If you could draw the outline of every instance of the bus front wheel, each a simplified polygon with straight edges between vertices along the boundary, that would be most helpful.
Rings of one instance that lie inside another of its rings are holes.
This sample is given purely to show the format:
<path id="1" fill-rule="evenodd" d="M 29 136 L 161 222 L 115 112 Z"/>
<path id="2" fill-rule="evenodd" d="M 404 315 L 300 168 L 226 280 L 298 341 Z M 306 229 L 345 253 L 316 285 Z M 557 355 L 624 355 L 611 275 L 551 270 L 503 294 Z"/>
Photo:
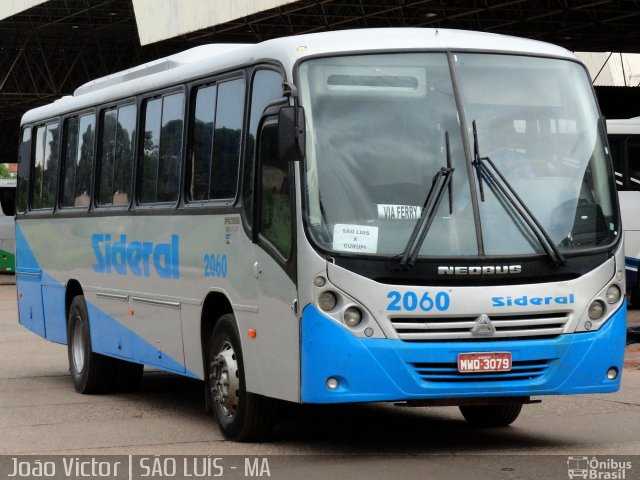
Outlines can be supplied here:
<path id="1" fill-rule="evenodd" d="M 233 315 L 227 314 L 219 318 L 212 333 L 208 347 L 207 364 L 207 387 L 209 391 L 214 414 L 221 430 L 225 438 L 236 441 L 247 442 L 264 440 L 270 432 L 274 423 L 273 406 L 273 400 L 246 391 L 244 369 L 241 346 Z"/>
<path id="2" fill-rule="evenodd" d="M 81 394 L 103 393 L 111 389 L 114 373 L 114 364 L 110 358 L 92 352 L 88 314 L 84 296 L 79 295 L 73 298 L 69 311 L 67 330 L 67 338 L 69 367 L 75 390 Z"/>
<path id="3" fill-rule="evenodd" d="M 472 405 L 460 406 L 459 408 L 466 421 L 471 425 L 477 427 L 504 427 L 509 425 L 515 421 L 521 412 L 522 404 L 514 403 L 515 404 L 495 405 Z"/>

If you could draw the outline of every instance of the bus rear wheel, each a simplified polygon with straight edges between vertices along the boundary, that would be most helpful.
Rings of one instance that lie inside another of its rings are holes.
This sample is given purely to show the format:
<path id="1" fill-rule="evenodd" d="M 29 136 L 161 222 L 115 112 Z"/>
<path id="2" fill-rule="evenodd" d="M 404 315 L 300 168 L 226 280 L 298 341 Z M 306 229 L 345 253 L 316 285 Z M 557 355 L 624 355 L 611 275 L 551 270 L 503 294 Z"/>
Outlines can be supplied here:
<path id="1" fill-rule="evenodd" d="M 80 295 L 73 298 L 69 311 L 67 330 L 67 339 L 69 367 L 75 390 L 83 394 L 104 393 L 112 388 L 114 374 L 114 363 L 110 358 L 94 353 L 91 346 L 91 340 L 87 309 L 84 296 Z"/>
<path id="2" fill-rule="evenodd" d="M 273 400 L 246 391 L 243 359 L 239 337 L 235 324 L 235 319 L 233 315 L 227 314 L 220 317 L 215 326 L 208 345 L 207 366 L 207 387 L 209 391 L 213 411 L 219 426 L 226 439 L 242 442 L 253 442 L 265 440 L 274 425 Z"/>
<path id="3" fill-rule="evenodd" d="M 471 425 L 475 427 L 481 427 L 485 428 L 492 427 L 504 427 L 509 425 L 515 421 L 521 412 L 522 404 L 514 403 L 515 404 L 495 405 L 472 405 L 460 406 L 459 408 L 466 421 Z"/>

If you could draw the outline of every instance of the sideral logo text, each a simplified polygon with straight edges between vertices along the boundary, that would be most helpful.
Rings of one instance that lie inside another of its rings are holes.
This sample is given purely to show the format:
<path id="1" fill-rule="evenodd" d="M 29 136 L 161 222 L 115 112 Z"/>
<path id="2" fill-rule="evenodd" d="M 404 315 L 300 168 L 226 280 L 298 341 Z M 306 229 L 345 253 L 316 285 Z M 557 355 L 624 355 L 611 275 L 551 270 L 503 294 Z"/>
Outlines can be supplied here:
<path id="1" fill-rule="evenodd" d="M 93 264 L 93 271 L 101 273 L 109 273 L 114 272 L 120 275 L 127 275 L 129 272 L 135 276 L 150 277 L 152 268 L 159 277 L 164 278 L 178 279 L 180 275 L 179 270 L 179 235 L 172 235 L 169 243 L 159 243 L 135 241 L 127 242 L 127 235 L 120 235 L 120 241 L 112 241 L 110 234 L 92 234 L 92 246 L 97 263 Z"/>

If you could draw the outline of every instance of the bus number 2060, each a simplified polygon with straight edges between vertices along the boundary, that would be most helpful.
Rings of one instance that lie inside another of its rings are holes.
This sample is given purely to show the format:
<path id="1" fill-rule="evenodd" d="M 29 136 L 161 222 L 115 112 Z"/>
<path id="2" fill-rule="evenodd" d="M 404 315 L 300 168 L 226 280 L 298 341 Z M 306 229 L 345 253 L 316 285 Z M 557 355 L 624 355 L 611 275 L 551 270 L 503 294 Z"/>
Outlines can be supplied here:
<path id="1" fill-rule="evenodd" d="M 226 278 L 227 274 L 227 256 L 223 254 L 218 254 L 213 253 L 209 254 L 204 254 L 204 277 L 217 277 Z"/>
<path id="2" fill-rule="evenodd" d="M 387 307 L 387 311 L 412 311 L 419 310 L 424 312 L 428 312 L 434 309 L 441 311 L 447 311 L 450 305 L 450 297 L 448 293 L 444 292 L 438 292 L 433 296 L 428 292 L 424 292 L 420 297 L 416 292 L 408 291 L 403 293 L 396 291 L 389 291 L 387 297 L 390 301 Z"/>

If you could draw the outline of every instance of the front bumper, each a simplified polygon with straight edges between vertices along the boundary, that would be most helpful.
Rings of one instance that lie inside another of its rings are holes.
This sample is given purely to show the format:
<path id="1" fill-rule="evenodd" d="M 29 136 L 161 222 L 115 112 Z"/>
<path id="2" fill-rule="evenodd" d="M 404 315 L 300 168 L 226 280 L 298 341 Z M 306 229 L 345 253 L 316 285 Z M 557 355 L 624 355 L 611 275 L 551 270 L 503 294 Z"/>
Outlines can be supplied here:
<path id="1" fill-rule="evenodd" d="M 563 335 L 552 339 L 486 341 L 482 342 L 408 342 L 392 339 L 371 339 L 355 337 L 346 329 L 326 317 L 311 304 L 303 310 L 301 330 L 302 376 L 301 402 L 306 403 L 340 403 L 455 398 L 553 395 L 615 392 L 619 389 L 624 358 L 626 327 L 626 302 L 598 331 Z M 508 351 L 512 353 L 513 367 L 511 372 L 475 374 L 461 374 L 457 372 L 457 355 L 466 352 L 497 352 Z M 606 371 L 612 367 L 617 368 L 620 374 L 615 380 L 607 380 Z M 330 376 L 338 380 L 338 387 L 332 391 L 325 384 Z"/>

